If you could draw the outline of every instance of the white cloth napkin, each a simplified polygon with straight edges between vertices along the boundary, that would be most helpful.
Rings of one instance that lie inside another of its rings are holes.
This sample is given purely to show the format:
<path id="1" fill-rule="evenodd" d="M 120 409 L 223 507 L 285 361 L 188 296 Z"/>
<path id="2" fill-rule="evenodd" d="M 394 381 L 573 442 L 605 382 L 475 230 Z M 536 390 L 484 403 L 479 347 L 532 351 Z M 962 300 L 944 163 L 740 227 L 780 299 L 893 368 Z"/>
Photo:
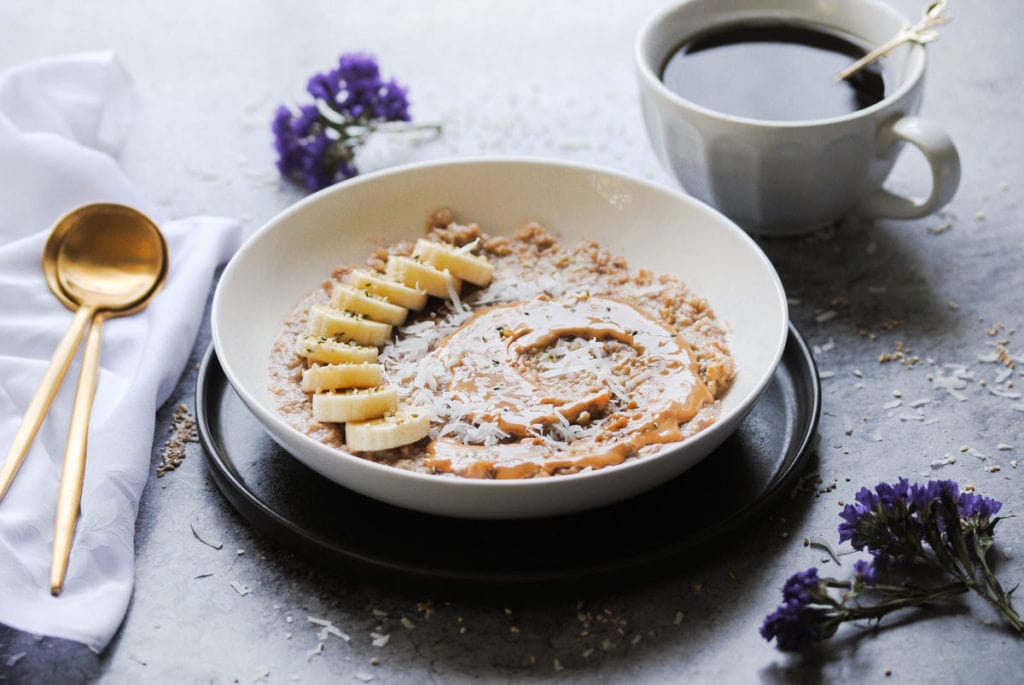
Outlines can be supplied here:
<path id="1" fill-rule="evenodd" d="M 138 502 L 150 472 L 156 410 L 166 401 L 183 371 L 198 331 L 213 273 L 238 248 L 240 227 L 226 218 L 197 217 L 167 222 L 132 186 L 113 158 L 127 132 L 131 117 L 131 84 L 112 53 L 87 53 L 37 61 L 0 73 L 0 458 L 5 456 L 26 408 L 72 315 L 50 292 L 40 269 L 42 247 L 54 222 L 73 207 L 96 201 L 118 202 L 139 208 L 160 224 L 170 248 L 170 269 L 166 285 L 146 310 L 134 316 L 110 319 L 104 327 L 99 383 L 92 412 L 81 511 L 62 595 L 52 598 L 48 585 L 57 490 L 79 361 L 74 362 L 15 481 L 0 504 L 0 622 L 24 631 L 76 640 L 99 652 L 108 644 L 126 614 L 134 581 L 134 533 Z"/>

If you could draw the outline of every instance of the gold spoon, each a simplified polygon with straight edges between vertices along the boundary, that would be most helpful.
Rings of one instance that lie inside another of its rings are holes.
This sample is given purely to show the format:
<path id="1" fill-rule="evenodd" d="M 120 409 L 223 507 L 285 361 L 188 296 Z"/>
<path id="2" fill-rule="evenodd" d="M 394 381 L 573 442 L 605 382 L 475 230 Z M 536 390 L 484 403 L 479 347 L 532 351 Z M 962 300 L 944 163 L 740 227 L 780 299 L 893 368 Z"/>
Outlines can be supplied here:
<path id="1" fill-rule="evenodd" d="M 166 279 L 168 264 L 167 245 L 157 226 L 141 212 L 122 205 L 98 202 L 75 209 L 58 221 L 47 240 L 43 253 L 43 271 L 51 291 L 66 306 L 76 312 L 71 324 L 58 346 L 25 415 L 0 471 L 0 499 L 5 494 L 18 470 L 68 369 L 87 326 L 93 323 L 83 356 L 80 378 L 74 398 L 58 498 L 51 577 L 51 593 L 57 596 L 62 587 L 79 507 L 85 462 L 89 417 L 98 377 L 102 325 L 106 318 L 136 313 L 145 307 Z"/>
<path id="2" fill-rule="evenodd" d="M 858 71 L 876 61 L 903 43 L 913 41 L 923 45 L 938 38 L 938 32 L 929 29 L 950 22 L 952 16 L 945 14 L 946 0 L 938 0 L 927 7 L 921 20 L 916 25 L 903 27 L 893 38 L 880 45 L 835 75 L 835 81 L 841 81 L 848 78 Z"/>

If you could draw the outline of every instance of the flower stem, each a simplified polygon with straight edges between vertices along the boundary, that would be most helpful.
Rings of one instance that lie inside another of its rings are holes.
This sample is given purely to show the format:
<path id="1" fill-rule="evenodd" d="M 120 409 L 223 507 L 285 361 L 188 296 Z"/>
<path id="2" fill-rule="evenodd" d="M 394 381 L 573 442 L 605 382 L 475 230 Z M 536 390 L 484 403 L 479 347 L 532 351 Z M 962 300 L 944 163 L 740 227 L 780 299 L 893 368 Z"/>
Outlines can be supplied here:
<path id="1" fill-rule="evenodd" d="M 1003 588 L 989 567 L 986 560 L 986 551 L 980 540 L 975 536 L 974 545 L 977 558 L 987 585 L 996 596 L 993 597 L 981 587 L 977 587 L 975 591 L 998 610 L 1016 631 L 1024 637 L 1024 621 L 1014 608 L 1009 594 Z"/>
<path id="2" fill-rule="evenodd" d="M 896 610 L 920 605 L 964 593 L 968 591 L 968 585 L 961 580 L 938 587 L 929 589 L 921 589 L 891 586 L 882 586 L 875 588 L 894 595 L 899 595 L 894 598 L 871 606 L 857 605 L 849 609 L 850 620 L 880 618 Z"/>

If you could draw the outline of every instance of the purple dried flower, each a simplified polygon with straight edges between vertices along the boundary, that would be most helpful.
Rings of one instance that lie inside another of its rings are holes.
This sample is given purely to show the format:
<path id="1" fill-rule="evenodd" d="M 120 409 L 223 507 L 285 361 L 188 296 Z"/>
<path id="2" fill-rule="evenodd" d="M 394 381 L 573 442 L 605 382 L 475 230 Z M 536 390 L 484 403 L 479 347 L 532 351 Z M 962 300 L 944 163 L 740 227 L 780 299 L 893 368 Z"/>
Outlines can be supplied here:
<path id="1" fill-rule="evenodd" d="M 376 59 L 360 52 L 341 55 L 336 69 L 312 75 L 307 83 L 307 91 L 314 99 L 314 104 L 302 105 L 296 112 L 282 105 L 277 109 L 271 126 L 278 156 L 277 167 L 282 175 L 300 182 L 311 190 L 317 190 L 360 173 L 354 162 L 356 152 L 371 134 L 388 122 L 407 122 L 411 120 L 406 88 L 393 79 L 386 82 L 382 79 Z M 439 130 L 439 125 L 427 124 L 415 128 Z"/>
<path id="2" fill-rule="evenodd" d="M 337 71 L 330 71 L 322 74 L 320 73 L 312 75 L 307 83 L 307 92 L 316 99 L 332 103 L 336 102 L 340 87 L 340 80 Z"/>
<path id="3" fill-rule="evenodd" d="M 783 597 L 784 601 L 797 600 L 805 604 L 812 602 L 812 591 L 817 591 L 819 585 L 821 581 L 816 567 L 812 567 L 804 571 L 799 572 L 791 576 L 786 582 L 783 588 Z"/>
<path id="4" fill-rule="evenodd" d="M 959 493 L 959 487 L 956 482 L 949 480 L 931 481 L 923 485 L 914 483 L 910 492 L 910 501 L 919 511 L 924 512 L 939 502 L 944 494 L 955 500 Z"/>
<path id="5" fill-rule="evenodd" d="M 912 483 L 901 477 L 895 484 L 879 483 L 873 492 L 864 487 L 856 493 L 854 503 L 845 506 L 840 515 L 842 521 L 838 527 L 839 542 L 850 542 L 855 549 L 866 550 L 875 555 L 884 554 L 896 556 L 905 555 L 914 556 L 924 538 L 934 543 L 951 525 L 955 526 L 959 524 L 946 518 L 957 519 L 955 508 L 962 511 L 966 507 L 979 507 L 984 511 L 991 510 L 987 503 L 976 503 L 974 498 L 965 499 L 959 492 L 958 484 L 950 480 L 930 481 L 926 484 Z"/>
<path id="6" fill-rule="evenodd" d="M 877 498 L 875 498 L 878 504 L 885 507 L 895 507 L 907 504 L 911 487 L 908 479 L 904 478 L 899 478 L 897 482 L 893 484 L 879 483 L 876 487 Z"/>
<path id="7" fill-rule="evenodd" d="M 862 549 L 864 545 L 860 540 L 854 541 L 857 534 L 858 524 L 872 513 L 872 508 L 860 502 L 862 494 L 870 495 L 866 488 L 862 488 L 855 497 L 857 501 L 851 504 L 847 504 L 840 513 L 843 523 L 840 524 L 838 528 L 840 543 L 850 541 L 856 549 Z"/>
<path id="8" fill-rule="evenodd" d="M 798 652 L 805 653 L 811 650 L 815 642 L 821 639 L 815 618 L 812 612 L 808 611 L 807 606 L 797 600 L 791 600 L 781 605 L 773 612 L 766 617 L 760 629 L 760 633 L 768 642 L 775 638 L 778 649 L 789 652 Z"/>
<path id="9" fill-rule="evenodd" d="M 981 519 L 988 519 L 997 514 L 1002 507 L 1002 503 L 997 500 L 972 493 L 961 493 L 957 501 L 957 506 L 962 518 L 970 518 L 975 517 Z"/>
<path id="10" fill-rule="evenodd" d="M 362 53 L 347 53 L 340 56 L 337 72 L 339 78 L 353 89 L 358 90 L 372 90 L 380 85 L 380 76 L 378 63 L 373 56 Z"/>
<path id="11" fill-rule="evenodd" d="M 293 116 L 290 110 L 282 104 L 276 111 L 272 123 L 272 131 L 275 137 L 275 148 L 278 154 L 278 167 L 284 172 L 284 167 L 291 166 L 291 159 L 298 147 L 298 142 L 292 127 Z"/>
<path id="12" fill-rule="evenodd" d="M 787 651 L 808 651 L 813 644 L 834 634 L 842 622 L 857 620 L 878 620 L 892 612 L 974 591 L 1001 613 L 1007 624 L 1024 637 L 1024 621 L 1012 604 L 1013 589 L 1006 591 L 993 573 L 985 557 L 994 544 L 994 532 L 1002 502 L 969 492 L 961 493 L 958 484 L 950 479 L 911 484 L 903 477 L 892 484 L 880 483 L 872 490 L 862 487 L 840 513 L 839 540 L 868 551 L 873 558 L 855 562 L 851 581 L 819 577 L 815 567 L 789 577 L 783 589 L 783 603 L 765 619 L 760 632 L 767 640 L 776 639 L 778 648 Z M 944 581 L 925 586 L 878 584 L 880 573 L 887 578 L 920 576 L 922 566 L 933 574 L 937 571 Z M 845 590 L 841 596 L 831 597 L 830 589 Z"/>
<path id="13" fill-rule="evenodd" d="M 850 542 L 853 547 L 860 550 L 866 549 L 873 554 L 883 553 L 900 546 L 901 536 L 907 526 L 909 519 L 907 508 L 908 485 L 905 479 L 901 479 L 894 485 L 881 483 L 872 491 L 862 487 L 856 494 L 854 503 L 846 505 L 840 513 L 841 523 L 838 528 L 840 542 Z"/>
<path id="14" fill-rule="evenodd" d="M 315 154 L 311 149 L 316 136 L 311 134 L 317 122 L 316 107 L 309 105 L 301 107 L 297 115 L 283 105 L 276 110 L 272 125 L 272 130 L 275 136 L 275 148 L 278 154 L 277 166 L 282 176 L 303 177 Z"/>
<path id="15" fill-rule="evenodd" d="M 339 173 L 343 179 L 348 177 L 332 157 L 332 149 L 335 142 L 326 132 L 322 132 L 309 140 L 305 148 L 305 155 L 302 161 L 301 172 L 304 185 L 312 189 L 319 189 L 327 186 L 338 180 Z"/>
<path id="16" fill-rule="evenodd" d="M 795 574 L 786 581 L 783 590 L 783 603 L 773 612 L 766 617 L 759 632 L 768 642 L 775 638 L 777 646 L 780 650 L 794 652 L 808 652 L 814 643 L 824 637 L 817 613 L 810 606 L 816 597 L 822 592 L 821 583 L 817 569 L 813 567 Z"/>
<path id="17" fill-rule="evenodd" d="M 857 560 L 854 565 L 855 583 L 862 585 L 875 586 L 877 582 L 877 570 L 874 563 L 864 560 Z"/>
<path id="18" fill-rule="evenodd" d="M 407 95 L 407 88 L 403 87 L 393 79 L 382 87 L 378 109 L 381 117 L 389 121 L 410 121 L 409 106 Z"/>

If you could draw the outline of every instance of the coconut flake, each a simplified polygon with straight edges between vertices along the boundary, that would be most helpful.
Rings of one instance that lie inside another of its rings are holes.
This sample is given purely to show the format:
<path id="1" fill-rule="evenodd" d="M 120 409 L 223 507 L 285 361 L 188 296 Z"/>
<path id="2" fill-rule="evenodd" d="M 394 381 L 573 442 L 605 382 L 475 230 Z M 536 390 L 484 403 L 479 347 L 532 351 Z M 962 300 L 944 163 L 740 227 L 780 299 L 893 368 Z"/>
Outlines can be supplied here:
<path id="1" fill-rule="evenodd" d="M 837 311 L 830 309 L 820 313 L 815 316 L 815 321 L 818 323 L 823 323 L 827 322 L 831 320 L 837 316 Z"/>

